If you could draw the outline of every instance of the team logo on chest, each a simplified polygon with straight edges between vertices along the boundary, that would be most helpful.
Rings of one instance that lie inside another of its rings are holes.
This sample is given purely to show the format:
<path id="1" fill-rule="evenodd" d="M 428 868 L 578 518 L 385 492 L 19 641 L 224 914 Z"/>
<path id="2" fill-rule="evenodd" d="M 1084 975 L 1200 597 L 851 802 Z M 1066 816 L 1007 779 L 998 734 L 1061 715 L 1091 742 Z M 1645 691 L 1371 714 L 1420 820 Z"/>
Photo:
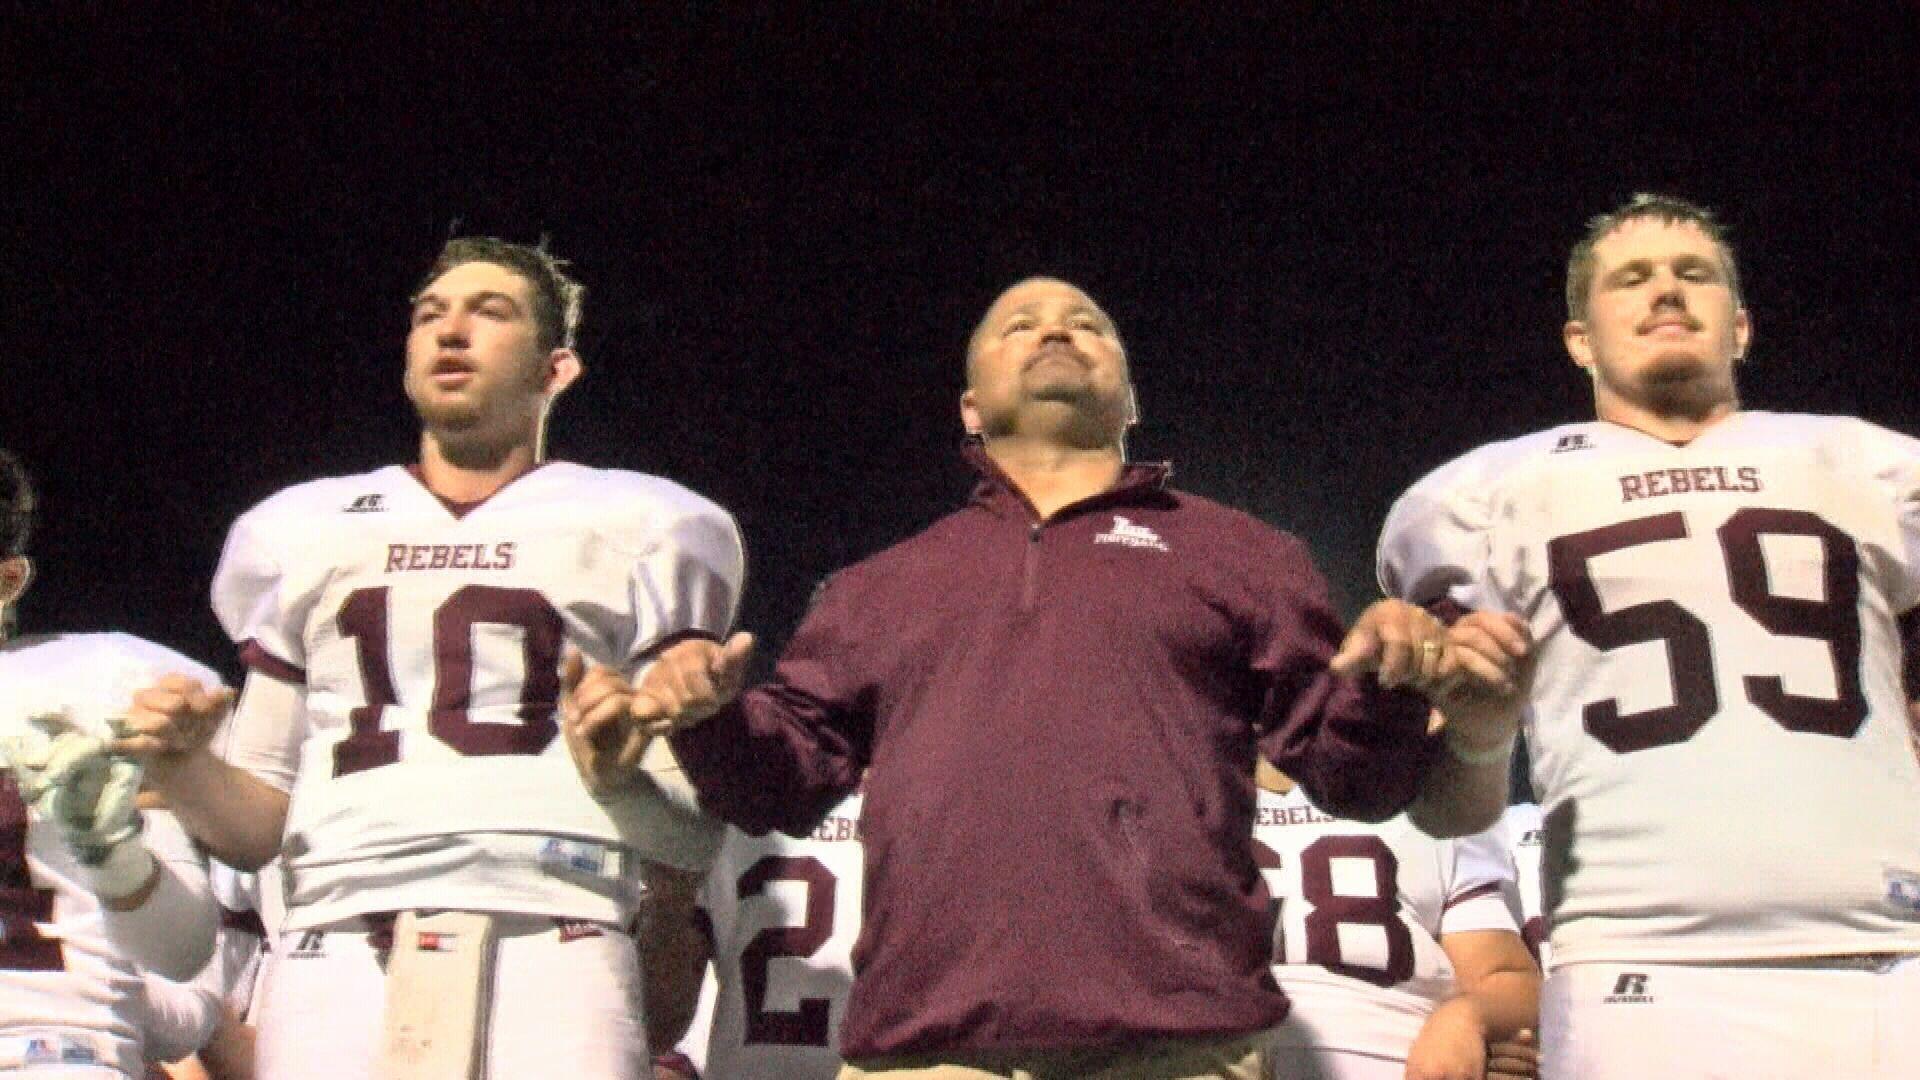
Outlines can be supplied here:
<path id="1" fill-rule="evenodd" d="M 1117 544 L 1132 548 L 1150 549 L 1165 552 L 1170 550 L 1160 536 L 1149 527 L 1136 524 L 1123 516 L 1116 514 L 1111 527 L 1105 532 L 1094 536 L 1095 544 Z"/>

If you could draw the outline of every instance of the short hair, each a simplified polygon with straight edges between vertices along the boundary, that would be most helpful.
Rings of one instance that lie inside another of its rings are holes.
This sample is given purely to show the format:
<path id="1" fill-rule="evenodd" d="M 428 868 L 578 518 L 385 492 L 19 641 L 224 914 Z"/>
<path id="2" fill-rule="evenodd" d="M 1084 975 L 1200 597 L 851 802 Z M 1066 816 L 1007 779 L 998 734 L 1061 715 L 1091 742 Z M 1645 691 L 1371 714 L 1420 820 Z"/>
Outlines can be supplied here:
<path id="1" fill-rule="evenodd" d="M 1591 218 L 1581 239 L 1574 247 L 1568 261 L 1566 299 L 1569 319 L 1582 322 L 1587 315 L 1588 299 L 1596 270 L 1595 247 L 1606 236 L 1630 221 L 1652 219 L 1668 224 L 1690 224 L 1701 230 L 1719 249 L 1736 308 L 1743 306 L 1736 258 L 1726 230 L 1710 209 L 1674 196 L 1638 193 L 1616 210 Z"/>
<path id="2" fill-rule="evenodd" d="M 30 474 L 16 456 L 4 449 L 0 449 L 0 558 L 13 558 L 26 554 L 37 512 L 37 498 Z"/>
<path id="3" fill-rule="evenodd" d="M 966 377 L 971 381 L 973 360 L 982 342 L 988 335 L 991 328 L 989 322 L 1000 299 L 1020 288 L 1034 284 L 1055 284 L 1064 286 L 1082 294 L 1098 309 L 1099 304 L 1086 289 L 1066 279 L 1045 274 L 1037 274 L 1023 278 L 996 293 L 970 333 L 966 344 Z M 1125 356 L 1125 344 L 1111 315 L 1100 308 L 1107 317 L 1112 329 L 1114 339 Z"/>
<path id="4" fill-rule="evenodd" d="M 416 300 L 440 276 L 458 266 L 478 261 L 498 265 L 528 280 L 533 285 L 534 315 L 541 349 L 572 348 L 582 315 L 585 288 L 565 273 L 566 263 L 547 252 L 543 245 L 535 247 L 489 237 L 468 236 L 449 239 L 413 293 Z"/>

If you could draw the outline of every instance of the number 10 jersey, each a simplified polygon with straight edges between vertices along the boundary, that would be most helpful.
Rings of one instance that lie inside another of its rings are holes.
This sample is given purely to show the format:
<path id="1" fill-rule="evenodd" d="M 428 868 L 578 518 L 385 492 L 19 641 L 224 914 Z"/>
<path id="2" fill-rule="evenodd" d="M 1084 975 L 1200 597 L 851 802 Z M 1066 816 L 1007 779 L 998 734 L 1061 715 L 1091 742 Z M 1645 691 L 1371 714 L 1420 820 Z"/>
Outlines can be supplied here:
<path id="1" fill-rule="evenodd" d="M 719 843 L 719 826 L 646 787 L 604 800 L 588 796 L 557 727 L 562 649 L 577 647 L 588 661 L 631 672 L 655 650 L 685 635 L 725 636 L 740 595 L 743 559 L 736 526 L 721 508 L 665 479 L 556 462 L 534 469 L 477 506 L 447 505 L 402 467 L 296 485 L 247 512 L 232 528 L 213 587 L 214 609 L 253 669 L 301 685 L 305 712 L 288 731 L 247 731 L 243 708 L 226 756 L 292 793 L 284 851 L 290 929 L 306 929 L 348 916 L 425 907 L 539 914 L 625 923 L 638 900 L 630 854 L 702 870 Z"/>
<path id="2" fill-rule="evenodd" d="M 1920 950 L 1920 764 L 1909 736 L 1898 618 L 1920 604 L 1920 443 L 1853 418 L 1740 412 L 1678 447 L 1621 425 L 1590 421 L 1483 447 L 1430 474 L 1394 505 L 1380 543 L 1380 581 L 1392 596 L 1517 613 L 1529 622 L 1538 654 L 1526 722 L 1535 788 L 1546 816 L 1543 879 L 1554 961 L 1702 961 Z"/>

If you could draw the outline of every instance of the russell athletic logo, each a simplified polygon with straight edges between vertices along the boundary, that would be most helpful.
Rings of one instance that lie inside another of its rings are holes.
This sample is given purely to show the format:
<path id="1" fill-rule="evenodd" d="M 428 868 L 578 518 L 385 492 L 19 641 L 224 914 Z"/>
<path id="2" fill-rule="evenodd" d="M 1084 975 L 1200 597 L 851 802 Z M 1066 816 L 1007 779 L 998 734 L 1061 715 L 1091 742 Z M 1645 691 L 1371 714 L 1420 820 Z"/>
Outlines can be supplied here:
<path id="1" fill-rule="evenodd" d="M 1166 552 L 1170 550 L 1163 540 L 1150 528 L 1133 523 L 1126 517 L 1115 514 L 1113 524 L 1109 530 L 1094 537 L 1094 542 L 1101 544 L 1118 544 L 1133 548 L 1143 548 Z"/>
<path id="2" fill-rule="evenodd" d="M 350 513 L 373 513 L 385 511 L 384 500 L 380 493 L 358 495 L 350 504 L 343 508 L 343 512 Z"/>
<path id="3" fill-rule="evenodd" d="M 1561 436 L 1551 452 L 1556 454 L 1573 451 L 1588 449 L 1593 445 L 1587 435 L 1580 433 L 1574 433 Z"/>
<path id="4" fill-rule="evenodd" d="M 1654 999 L 1647 991 L 1649 976 L 1643 973 L 1622 973 L 1617 977 L 1612 993 L 1604 998 L 1604 1004 L 1645 1004 L 1652 1003 Z"/>

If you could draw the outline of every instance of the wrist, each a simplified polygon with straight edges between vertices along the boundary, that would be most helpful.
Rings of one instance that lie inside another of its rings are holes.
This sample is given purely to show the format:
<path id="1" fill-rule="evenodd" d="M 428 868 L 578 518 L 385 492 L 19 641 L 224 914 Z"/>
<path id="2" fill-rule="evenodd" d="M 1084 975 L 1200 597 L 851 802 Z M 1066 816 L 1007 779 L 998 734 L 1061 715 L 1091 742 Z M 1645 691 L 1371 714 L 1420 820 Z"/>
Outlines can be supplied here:
<path id="1" fill-rule="evenodd" d="M 1483 767 L 1507 762 L 1513 753 L 1515 738 L 1514 733 L 1509 733 L 1491 742 L 1478 743 L 1461 737 L 1450 727 L 1442 735 L 1442 742 L 1448 754 L 1462 764 L 1475 767 Z"/>
<path id="2" fill-rule="evenodd" d="M 103 900 L 110 902 L 132 896 L 142 890 L 151 880 L 157 866 L 151 854 L 139 839 L 139 831 L 136 827 L 117 842 L 90 852 L 76 852 L 80 859 L 82 875 L 90 891 Z"/>

